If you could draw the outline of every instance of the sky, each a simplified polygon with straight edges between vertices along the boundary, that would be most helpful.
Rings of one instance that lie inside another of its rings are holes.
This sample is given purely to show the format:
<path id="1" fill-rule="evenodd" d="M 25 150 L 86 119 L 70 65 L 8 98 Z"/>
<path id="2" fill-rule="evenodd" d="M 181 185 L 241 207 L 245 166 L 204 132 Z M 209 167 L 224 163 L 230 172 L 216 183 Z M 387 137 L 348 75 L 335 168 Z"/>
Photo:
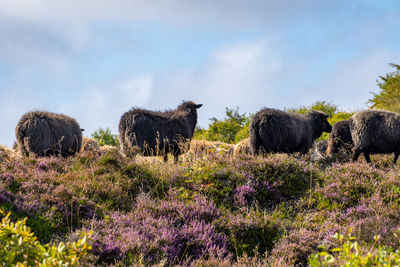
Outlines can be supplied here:
<path id="1" fill-rule="evenodd" d="M 264 107 L 285 108 L 308 106 L 317 101 L 328 101 L 345 111 L 354 111 L 368 108 L 368 100 L 378 91 L 377 78 L 393 70 L 388 63 L 400 64 L 400 1 L 349 0 L 284 0 L 280 1 L 260 0 L 112 0 L 0 0 L 0 144 L 11 146 L 15 139 L 15 127 L 22 115 L 28 111 L 39 110 L 66 114 L 75 118 L 88 136 L 100 127 L 108 127 L 117 135 L 120 116 L 134 106 L 158 111 L 175 108 L 184 100 L 191 100 L 204 106 L 198 110 L 198 125 L 207 128 L 211 117 L 221 118 L 225 117 L 225 108 L 238 108 L 241 113 L 253 113 Z"/>

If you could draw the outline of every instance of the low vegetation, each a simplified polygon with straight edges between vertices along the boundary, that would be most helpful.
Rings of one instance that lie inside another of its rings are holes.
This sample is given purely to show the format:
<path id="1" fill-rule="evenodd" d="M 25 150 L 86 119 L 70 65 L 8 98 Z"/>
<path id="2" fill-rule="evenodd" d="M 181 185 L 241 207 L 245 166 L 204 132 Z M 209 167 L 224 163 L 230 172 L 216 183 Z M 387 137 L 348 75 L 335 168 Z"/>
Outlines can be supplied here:
<path id="1" fill-rule="evenodd" d="M 335 260 L 343 257 L 335 254 L 342 243 L 333 237 L 337 234 L 346 234 L 353 228 L 353 242 L 357 242 L 371 253 L 379 253 L 380 248 L 390 252 L 392 258 L 398 247 L 397 231 L 400 226 L 399 204 L 400 190 L 400 168 L 391 168 L 389 156 L 375 156 L 376 166 L 367 165 L 363 160 L 355 163 L 337 162 L 333 159 L 312 163 L 307 156 L 278 154 L 271 154 L 265 157 L 243 155 L 235 158 L 228 151 L 215 149 L 206 153 L 187 154 L 175 165 L 172 160 L 165 163 L 159 158 L 143 158 L 139 156 L 133 161 L 111 151 L 99 155 L 81 154 L 73 158 L 11 158 L 1 162 L 0 187 L 0 206 L 9 221 L 26 224 L 37 237 L 37 242 L 57 245 L 77 240 L 78 233 L 93 231 L 86 248 L 89 254 L 82 257 L 85 265 L 96 264 L 210 264 L 227 265 L 243 263 L 279 265 L 302 264 L 324 262 L 321 246 Z"/>

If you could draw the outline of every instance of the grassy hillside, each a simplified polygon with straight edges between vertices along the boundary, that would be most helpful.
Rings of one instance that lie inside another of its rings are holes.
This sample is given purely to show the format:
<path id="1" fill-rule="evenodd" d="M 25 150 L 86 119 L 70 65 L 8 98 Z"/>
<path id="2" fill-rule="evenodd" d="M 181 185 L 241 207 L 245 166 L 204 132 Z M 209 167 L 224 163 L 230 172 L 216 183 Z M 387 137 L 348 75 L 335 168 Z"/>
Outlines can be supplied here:
<path id="1" fill-rule="evenodd" d="M 190 153 L 182 157 L 177 165 L 172 162 L 163 163 L 160 158 L 144 158 L 126 159 L 114 150 L 101 155 L 81 154 L 73 158 L 26 158 L 2 157 L 0 165 L 0 208 L 6 212 L 11 211 L 10 219 L 14 221 L 27 217 L 26 223 L 42 243 L 76 241 L 80 232 L 94 231 L 89 239 L 92 249 L 81 261 L 85 265 L 96 264 L 189 264 L 227 266 L 234 264 L 261 264 L 275 266 L 312 263 L 317 266 L 322 261 L 333 261 L 334 266 L 347 261 L 337 248 L 343 248 L 347 241 L 360 245 L 358 258 L 367 257 L 369 253 L 387 253 L 398 248 L 399 241 L 396 233 L 400 225 L 400 167 L 391 167 L 391 156 L 373 156 L 374 166 L 369 165 L 362 159 L 355 163 L 326 160 L 311 163 L 309 156 L 273 154 L 262 157 L 244 156 L 235 159 L 225 151 L 212 150 L 205 153 Z M 335 233 L 341 233 L 345 238 L 334 237 Z M 347 256 L 354 252 L 350 250 Z"/>

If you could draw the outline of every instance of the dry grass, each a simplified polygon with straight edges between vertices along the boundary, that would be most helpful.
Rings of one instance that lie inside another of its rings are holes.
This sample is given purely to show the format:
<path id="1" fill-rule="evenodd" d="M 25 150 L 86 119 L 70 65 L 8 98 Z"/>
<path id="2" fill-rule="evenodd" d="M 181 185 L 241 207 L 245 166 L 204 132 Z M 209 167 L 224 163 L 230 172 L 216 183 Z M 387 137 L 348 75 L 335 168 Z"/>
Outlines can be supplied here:
<path id="1" fill-rule="evenodd" d="M 119 151 L 118 147 L 110 145 L 103 145 L 105 146 L 101 146 L 100 149 L 101 153 L 105 154 L 103 153 L 114 152 L 119 152 Z"/>
<path id="2" fill-rule="evenodd" d="M 237 157 L 242 154 L 249 155 L 251 154 L 250 147 L 250 142 L 249 138 L 245 138 L 247 139 L 244 139 L 235 145 L 233 155 L 234 153 L 234 157 Z"/>
<path id="3" fill-rule="evenodd" d="M 197 140 L 192 140 L 190 146 L 189 153 L 199 154 L 200 153 L 204 154 L 205 153 L 213 153 L 217 152 L 226 153 L 230 155 L 234 154 L 233 153 L 234 145 L 222 142 L 215 141 Z"/>
<path id="4" fill-rule="evenodd" d="M 82 140 L 81 153 L 83 152 L 97 154 L 99 155 L 101 151 L 100 152 L 100 147 L 96 140 L 92 138 L 87 137 L 83 137 Z"/>
<path id="5" fill-rule="evenodd" d="M 17 157 L 18 153 L 13 149 L 2 145 L 0 145 L 0 159 L 1 161 L 10 160 Z"/>

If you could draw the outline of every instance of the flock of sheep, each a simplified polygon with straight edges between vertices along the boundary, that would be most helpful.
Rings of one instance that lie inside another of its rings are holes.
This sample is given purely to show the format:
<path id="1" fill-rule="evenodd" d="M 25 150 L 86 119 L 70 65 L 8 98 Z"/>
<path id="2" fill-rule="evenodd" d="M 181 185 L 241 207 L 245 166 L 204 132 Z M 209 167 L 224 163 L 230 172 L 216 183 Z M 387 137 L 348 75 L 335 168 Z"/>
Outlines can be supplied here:
<path id="1" fill-rule="evenodd" d="M 336 153 L 340 150 L 345 150 L 351 152 L 354 162 L 362 152 L 366 160 L 370 163 L 370 154 L 377 153 L 394 153 L 394 165 L 400 153 L 400 114 L 382 110 L 367 110 L 358 112 L 349 119 L 337 123 L 332 127 L 328 122 L 328 115 L 319 111 L 312 111 L 305 115 L 287 112 L 269 108 L 265 108 L 255 113 L 250 122 L 249 137 L 236 145 L 234 153 L 258 154 L 276 152 L 290 153 L 299 152 L 303 154 L 308 153 L 314 142 L 324 132 L 330 133 L 328 144 L 320 143 L 321 149 L 329 155 Z M 159 112 L 133 108 L 122 115 L 119 124 L 119 131 L 120 151 L 127 156 L 131 157 L 139 153 L 144 156 L 163 155 L 166 162 L 168 154 L 172 154 L 176 163 L 180 154 L 184 153 L 189 146 L 197 123 L 197 109 L 203 105 L 188 101 L 178 105 L 177 109 Z M 26 156 L 33 154 L 39 156 L 60 155 L 64 157 L 71 156 L 85 148 L 99 150 L 98 144 L 93 140 L 82 138 L 82 130 L 76 120 L 66 115 L 37 111 L 24 114 L 16 126 L 16 137 L 19 154 Z"/>

